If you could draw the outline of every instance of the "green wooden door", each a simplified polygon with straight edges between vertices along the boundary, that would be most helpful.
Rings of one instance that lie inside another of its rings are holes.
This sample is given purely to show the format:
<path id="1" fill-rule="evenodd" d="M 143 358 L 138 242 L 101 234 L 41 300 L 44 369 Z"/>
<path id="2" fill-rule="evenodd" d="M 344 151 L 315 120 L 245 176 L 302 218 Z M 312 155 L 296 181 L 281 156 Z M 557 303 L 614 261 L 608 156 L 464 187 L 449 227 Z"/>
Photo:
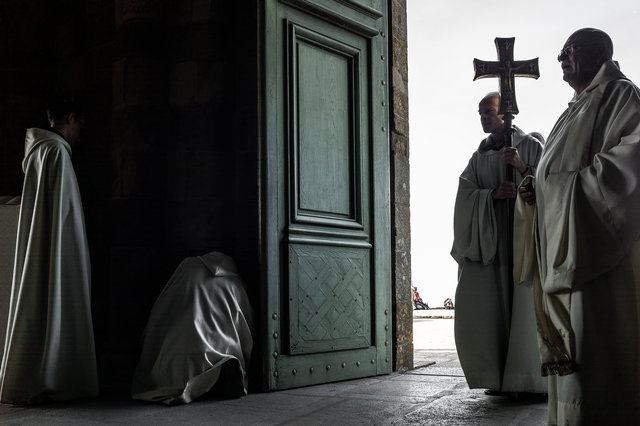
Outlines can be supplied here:
<path id="1" fill-rule="evenodd" d="M 386 4 L 384 0 L 269 0 L 265 2 L 264 89 L 264 143 L 263 162 L 264 238 L 267 312 L 262 332 L 266 334 L 263 357 L 269 376 L 268 389 L 280 389 L 391 372 L 391 314 L 389 164 L 386 40 Z"/>

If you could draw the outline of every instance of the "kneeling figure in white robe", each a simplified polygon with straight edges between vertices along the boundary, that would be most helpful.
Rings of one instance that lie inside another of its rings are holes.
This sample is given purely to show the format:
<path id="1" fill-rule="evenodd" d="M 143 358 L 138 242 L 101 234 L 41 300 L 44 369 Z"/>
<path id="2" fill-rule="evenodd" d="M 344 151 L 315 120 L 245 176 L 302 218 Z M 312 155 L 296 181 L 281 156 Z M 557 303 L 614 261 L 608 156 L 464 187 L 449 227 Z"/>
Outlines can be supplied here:
<path id="1" fill-rule="evenodd" d="M 253 343 L 252 334 L 252 311 L 243 281 L 237 273 L 235 264 L 231 258 L 219 252 L 213 252 L 202 256 L 188 258 L 183 260 L 161 293 L 152 309 L 143 337 L 143 346 L 140 360 L 134 375 L 132 393 L 134 399 L 150 401 L 160 401 L 168 405 L 188 403 L 210 391 L 218 382 L 225 396 L 236 396 L 246 395 L 248 387 L 247 366 L 250 360 Z"/>

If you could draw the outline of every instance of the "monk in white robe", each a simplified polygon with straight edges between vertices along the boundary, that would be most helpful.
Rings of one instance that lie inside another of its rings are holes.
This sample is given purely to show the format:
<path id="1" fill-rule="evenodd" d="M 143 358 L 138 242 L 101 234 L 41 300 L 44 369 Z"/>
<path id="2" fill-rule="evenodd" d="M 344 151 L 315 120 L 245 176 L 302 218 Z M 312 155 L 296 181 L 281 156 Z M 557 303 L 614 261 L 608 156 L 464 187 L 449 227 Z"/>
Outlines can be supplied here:
<path id="1" fill-rule="evenodd" d="M 517 276 L 526 279 L 535 278 L 535 302 L 543 373 L 550 376 L 549 423 L 561 425 L 640 425 L 640 90 L 622 74 L 616 63 L 612 61 L 613 45 L 608 35 L 596 29 L 582 29 L 570 36 L 559 56 L 565 79 L 575 91 L 575 95 L 549 135 L 536 175 L 535 192 L 521 187 L 516 218 L 516 232 L 529 239 L 531 255 L 522 257 L 513 270 Z"/>
<path id="2" fill-rule="evenodd" d="M 140 360 L 134 375 L 132 390 L 133 399 L 162 402 L 168 405 L 188 403 L 212 390 L 216 396 L 235 397 L 246 395 L 248 388 L 247 370 L 253 345 L 252 331 L 253 315 L 244 283 L 237 273 L 235 264 L 231 258 L 219 252 L 213 252 L 202 256 L 187 258 L 178 267 L 153 306 L 143 337 L 143 346 Z"/>
<path id="3" fill-rule="evenodd" d="M 28 404 L 95 396 L 99 393 L 90 300 L 90 264 L 81 199 L 71 159 L 71 146 L 78 138 L 83 119 L 71 103 L 61 103 L 48 110 L 52 130 L 32 128 L 26 131 L 24 167 L 25 177 L 19 219 L 14 272 L 4 355 L 0 372 L 0 400 L 5 403 Z"/>
<path id="4" fill-rule="evenodd" d="M 489 389 L 487 393 L 512 392 L 545 393 L 547 389 L 546 379 L 540 375 L 540 358 L 538 354 L 532 289 L 521 286 L 514 288 L 512 279 L 509 275 L 509 255 L 508 228 L 511 223 L 506 203 L 512 203 L 516 195 L 515 182 L 507 182 L 505 164 L 514 165 L 516 183 L 534 172 L 542 151 L 540 143 L 517 128 L 513 140 L 513 148 L 502 148 L 504 125 L 501 115 L 497 114 L 499 106 L 499 94 L 491 93 L 480 102 L 481 121 L 484 131 L 491 134 L 483 141 L 460 177 L 454 216 L 454 242 L 451 254 L 459 264 L 459 280 L 456 292 L 455 309 L 455 337 L 458 355 L 469 387 Z"/>

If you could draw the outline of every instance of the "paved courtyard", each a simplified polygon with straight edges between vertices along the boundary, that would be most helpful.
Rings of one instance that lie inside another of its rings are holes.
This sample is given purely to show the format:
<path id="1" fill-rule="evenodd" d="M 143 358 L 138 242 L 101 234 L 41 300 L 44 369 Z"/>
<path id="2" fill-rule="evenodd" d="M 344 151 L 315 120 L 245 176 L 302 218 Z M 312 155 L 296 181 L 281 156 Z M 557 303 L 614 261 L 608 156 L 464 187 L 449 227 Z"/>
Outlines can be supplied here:
<path id="1" fill-rule="evenodd" d="M 518 425 L 534 426 L 546 424 L 546 405 L 544 401 L 511 400 L 505 397 L 487 396 L 481 390 L 468 390 L 457 358 L 453 336 L 453 318 L 420 318 L 414 319 L 414 340 L 416 347 L 416 369 L 404 374 L 395 373 L 388 375 L 268 393 L 255 393 L 242 398 L 227 400 L 201 400 L 187 405 L 170 407 L 154 404 L 143 404 L 124 397 L 120 398 L 103 397 L 90 400 L 31 407 L 0 405 L 0 424 L 7 425 L 275 425 Z"/>

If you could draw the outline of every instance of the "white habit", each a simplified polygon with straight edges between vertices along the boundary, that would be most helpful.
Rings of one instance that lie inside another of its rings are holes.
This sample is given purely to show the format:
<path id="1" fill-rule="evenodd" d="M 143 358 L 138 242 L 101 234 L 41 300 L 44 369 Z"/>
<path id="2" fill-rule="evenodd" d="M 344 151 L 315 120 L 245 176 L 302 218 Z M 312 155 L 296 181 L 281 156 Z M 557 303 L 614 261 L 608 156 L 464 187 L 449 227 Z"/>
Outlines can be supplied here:
<path id="1" fill-rule="evenodd" d="M 508 253 L 508 229 L 510 222 L 508 218 L 507 200 L 493 200 L 490 193 L 507 179 L 502 149 L 492 150 L 487 148 L 493 137 L 489 136 L 473 155 L 467 167 L 460 177 L 454 212 L 454 242 L 451 254 L 459 265 L 459 277 L 455 301 L 455 338 L 458 355 L 469 387 L 508 392 L 524 392 L 543 393 L 547 391 L 547 380 L 540 374 L 540 358 L 538 354 L 533 299 L 531 288 L 513 285 L 513 280 L 509 276 Z M 538 141 L 517 129 L 513 142 L 521 159 L 535 170 L 543 148 Z M 516 184 L 522 180 L 522 176 L 514 169 Z"/>
<path id="2" fill-rule="evenodd" d="M 520 204 L 516 225 L 538 250 L 537 265 L 515 265 L 535 277 L 536 306 L 543 370 L 550 378 L 549 419 L 552 424 L 570 424 L 619 425 L 640 424 L 640 90 L 627 79 L 612 60 L 604 64 L 589 86 L 573 99 L 550 133 L 536 176 L 537 214 L 533 207 Z"/>
<path id="3" fill-rule="evenodd" d="M 235 264 L 231 258 L 217 251 L 201 256 L 184 259 L 162 291 L 153 307 L 143 335 L 143 346 L 140 360 L 134 375 L 132 390 L 133 398 L 148 401 L 159 401 L 169 405 L 174 404 L 188 403 L 211 390 L 218 381 L 225 396 L 236 396 L 246 395 L 248 387 L 247 367 L 250 359 L 253 344 L 252 333 L 252 311 L 244 284 L 237 272 Z"/>
<path id="4" fill-rule="evenodd" d="M 71 160 L 71 148 L 64 138 L 54 131 L 33 128 L 26 131 L 24 167 L 25 177 L 19 219 L 15 263 L 5 348 L 0 375 L 1 382 L 0 401 L 7 403 L 26 404 L 94 396 L 98 394 L 98 384 L 90 301 L 90 266 L 81 199 Z"/>

